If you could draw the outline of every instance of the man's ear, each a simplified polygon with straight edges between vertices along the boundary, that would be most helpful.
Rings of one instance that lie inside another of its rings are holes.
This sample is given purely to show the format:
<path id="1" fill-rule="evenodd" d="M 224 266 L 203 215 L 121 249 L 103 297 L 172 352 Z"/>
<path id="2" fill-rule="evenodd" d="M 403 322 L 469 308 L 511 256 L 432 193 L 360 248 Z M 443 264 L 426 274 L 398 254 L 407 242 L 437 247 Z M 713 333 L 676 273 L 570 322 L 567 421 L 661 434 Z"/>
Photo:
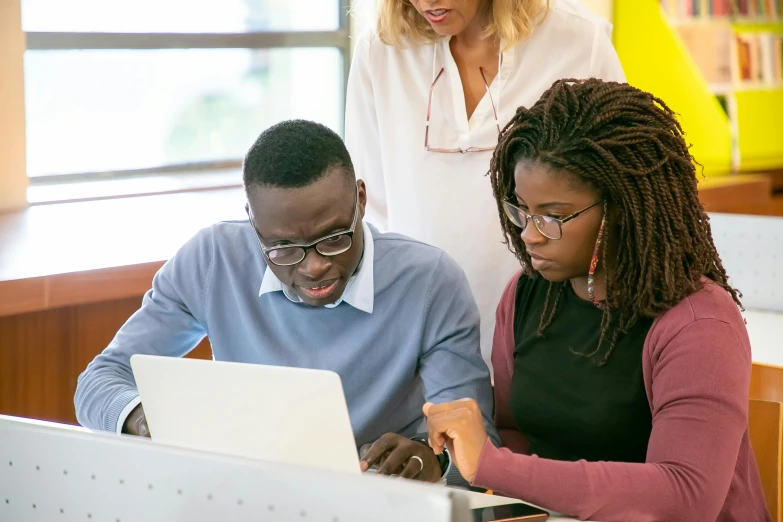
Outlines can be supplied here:
<path id="1" fill-rule="evenodd" d="M 359 207 L 360 217 L 363 219 L 365 215 L 365 211 L 367 199 L 367 191 L 365 182 L 362 180 L 358 180 L 357 185 L 359 201 Z"/>

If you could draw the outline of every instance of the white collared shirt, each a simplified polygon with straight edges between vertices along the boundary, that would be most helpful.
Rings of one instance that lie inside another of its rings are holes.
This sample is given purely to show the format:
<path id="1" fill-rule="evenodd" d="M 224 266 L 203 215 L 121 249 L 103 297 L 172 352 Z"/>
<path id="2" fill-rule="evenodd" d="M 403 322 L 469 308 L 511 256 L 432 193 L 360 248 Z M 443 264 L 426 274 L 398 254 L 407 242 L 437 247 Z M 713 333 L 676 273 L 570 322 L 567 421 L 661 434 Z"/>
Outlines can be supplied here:
<path id="1" fill-rule="evenodd" d="M 335 302 L 326 306 L 326 308 L 333 308 L 338 306 L 343 302 L 365 313 L 372 314 L 374 303 L 374 245 L 372 233 L 367 223 L 363 221 L 362 226 L 364 243 L 362 260 L 354 275 L 350 278 L 340 299 Z M 298 303 L 302 302 L 299 296 L 291 289 L 282 283 L 267 265 L 259 292 L 259 297 L 270 292 L 281 291 L 291 302 Z"/>
<path id="2" fill-rule="evenodd" d="M 411 45 L 401 49 L 383 44 L 371 33 L 358 39 L 347 88 L 345 135 L 357 176 L 367 182 L 367 218 L 382 231 L 394 231 L 444 249 L 465 270 L 481 314 L 482 350 L 488 362 L 497 304 L 507 282 L 521 267 L 504 244 L 497 207 L 488 175 L 492 152 L 450 153 L 425 151 L 425 125 L 430 89 L 439 70 L 445 70 L 433 88 L 428 142 L 431 148 L 491 147 L 497 144 L 498 132 L 490 98 L 485 95 L 468 119 L 461 79 L 446 37 L 434 43 Z M 576 0 L 553 0 L 547 18 L 536 28 L 531 38 L 503 51 L 499 72 L 489 86 L 502 129 L 520 106 L 531 107 L 557 79 L 596 77 L 624 83 L 624 73 L 611 41 L 611 25 Z"/>

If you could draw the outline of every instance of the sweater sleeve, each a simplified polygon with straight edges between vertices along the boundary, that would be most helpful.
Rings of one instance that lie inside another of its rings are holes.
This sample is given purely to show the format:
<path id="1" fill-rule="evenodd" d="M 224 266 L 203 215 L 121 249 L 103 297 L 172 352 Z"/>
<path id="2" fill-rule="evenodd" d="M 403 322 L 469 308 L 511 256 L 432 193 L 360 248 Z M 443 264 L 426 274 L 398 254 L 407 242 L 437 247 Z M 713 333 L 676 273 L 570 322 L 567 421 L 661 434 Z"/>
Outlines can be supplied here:
<path id="1" fill-rule="evenodd" d="M 646 351 L 650 358 L 652 385 L 648 388 L 653 416 L 652 430 L 645 463 L 593 462 L 565 462 L 513 454 L 507 449 L 498 449 L 489 444 L 485 445 L 474 484 L 578 518 L 601 520 L 605 522 L 634 520 L 639 522 L 661 520 L 715 521 L 721 510 L 729 489 L 743 435 L 747 427 L 748 394 L 751 366 L 750 347 L 742 342 L 735 325 L 716 319 L 701 319 L 689 323 L 656 347 Z"/>
<path id="2" fill-rule="evenodd" d="M 479 341 L 480 317 L 464 271 L 447 254 L 443 252 L 431 278 L 426 311 L 423 351 L 419 360 L 419 372 L 424 385 L 425 401 L 437 404 L 468 398 L 474 399 L 481 409 L 489 437 L 498 442 L 491 420 L 493 402 L 489 370 L 481 355 Z"/>
<path id="3" fill-rule="evenodd" d="M 522 434 L 516 430 L 510 415 L 509 400 L 511 381 L 513 372 L 514 328 L 515 300 L 518 281 L 521 276 L 521 271 L 513 277 L 506 286 L 497 309 L 491 360 L 494 372 L 495 424 L 503 446 L 516 453 L 527 453 L 529 444 Z"/>
<path id="4" fill-rule="evenodd" d="M 207 333 L 203 316 L 203 302 L 210 275 L 212 260 L 211 228 L 201 231 L 178 251 L 160 270 L 154 277 L 151 290 L 144 296 L 141 308 L 130 317 L 117 333 L 107 348 L 92 361 L 78 379 L 74 401 L 77 418 L 80 424 L 90 429 L 116 432 L 121 416 L 129 414 L 128 405 L 138 401 L 138 393 L 129 358 L 136 354 L 144 354 L 181 357 L 191 351 Z"/>
<path id="5" fill-rule="evenodd" d="M 466 398 L 474 399 L 480 407 L 488 435 L 495 444 L 500 443 L 491 420 L 493 406 L 491 385 L 489 369 L 481 356 L 479 340 L 480 319 L 478 309 L 463 270 L 447 255 L 443 253 L 433 273 L 428 294 L 423 352 L 419 361 L 419 372 L 423 382 L 426 401 L 438 404 Z M 445 477 L 449 485 L 464 486 L 468 483 L 460 474 L 456 466 L 449 466 Z"/>

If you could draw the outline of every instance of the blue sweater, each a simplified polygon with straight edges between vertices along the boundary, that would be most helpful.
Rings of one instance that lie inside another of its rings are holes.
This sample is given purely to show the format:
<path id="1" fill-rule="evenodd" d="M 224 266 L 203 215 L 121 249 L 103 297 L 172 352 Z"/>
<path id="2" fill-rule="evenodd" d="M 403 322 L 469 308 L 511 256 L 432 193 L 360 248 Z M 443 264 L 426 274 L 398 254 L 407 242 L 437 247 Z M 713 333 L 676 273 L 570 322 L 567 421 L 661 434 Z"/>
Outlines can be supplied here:
<path id="1" fill-rule="evenodd" d="M 258 294 L 267 265 L 248 222 L 224 222 L 202 230 L 179 250 L 159 271 L 140 308 L 119 331 L 108 347 L 91 362 L 79 379 L 75 399 L 77 417 L 82 426 L 114 432 L 121 413 L 138 395 L 128 359 L 136 353 L 182 357 L 195 347 L 202 338 L 208 335 L 215 360 L 333 370 L 341 376 L 357 446 L 373 441 L 388 431 L 410 436 L 426 430 L 421 408 L 425 400 L 437 403 L 468 397 L 478 400 L 493 440 L 498 439 L 491 425 L 493 402 L 489 373 L 479 351 L 479 314 L 463 271 L 443 251 L 396 234 L 382 234 L 371 227 L 374 251 L 372 264 L 374 300 L 371 314 L 343 302 L 332 308 L 316 308 L 290 301 L 282 291 Z"/>

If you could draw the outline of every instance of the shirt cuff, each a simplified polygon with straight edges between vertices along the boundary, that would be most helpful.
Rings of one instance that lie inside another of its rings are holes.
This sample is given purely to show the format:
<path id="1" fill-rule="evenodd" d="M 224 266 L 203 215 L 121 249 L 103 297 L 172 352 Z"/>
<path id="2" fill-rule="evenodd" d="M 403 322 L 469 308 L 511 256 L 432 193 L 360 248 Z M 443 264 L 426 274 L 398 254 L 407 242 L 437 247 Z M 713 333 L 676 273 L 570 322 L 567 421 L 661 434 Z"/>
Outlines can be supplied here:
<path id="1" fill-rule="evenodd" d="M 449 464 L 443 476 L 446 480 L 447 485 L 464 489 L 468 489 L 470 485 L 466 479 L 462 476 L 460 471 L 454 463 L 454 461 L 447 449 L 443 448 L 449 459 Z"/>
<path id="2" fill-rule="evenodd" d="M 133 409 L 141 403 L 141 397 L 138 395 L 130 401 L 121 411 L 118 418 L 116 425 L 116 434 L 122 434 L 122 430 L 125 422 L 130 413 L 134 410 Z"/>

